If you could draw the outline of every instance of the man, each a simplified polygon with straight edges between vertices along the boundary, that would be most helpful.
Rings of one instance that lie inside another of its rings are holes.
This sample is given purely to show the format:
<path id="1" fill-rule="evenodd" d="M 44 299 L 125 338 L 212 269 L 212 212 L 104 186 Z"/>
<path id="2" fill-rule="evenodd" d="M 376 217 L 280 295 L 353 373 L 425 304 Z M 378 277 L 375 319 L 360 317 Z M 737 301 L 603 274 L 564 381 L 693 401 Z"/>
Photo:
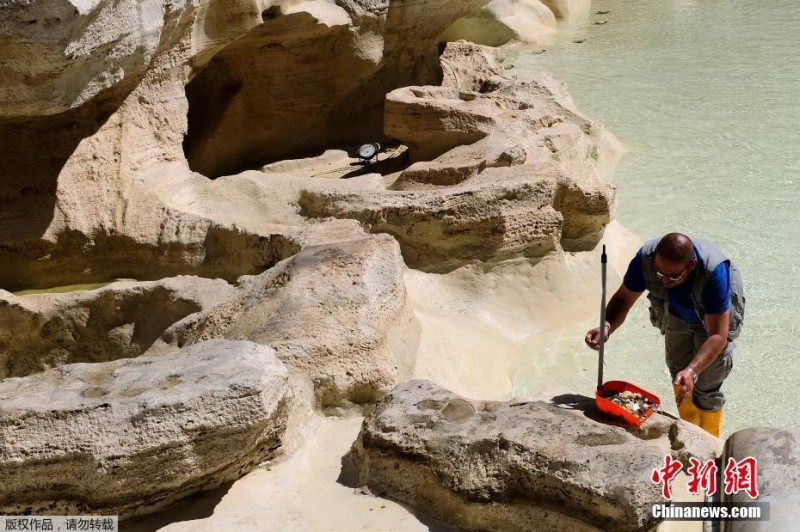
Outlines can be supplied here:
<path id="1" fill-rule="evenodd" d="M 670 233 L 660 239 L 652 239 L 645 243 L 631 262 L 621 286 L 609 301 L 606 311 L 605 334 L 606 339 L 622 325 L 630 309 L 644 290 L 648 290 L 651 323 L 665 335 L 666 362 L 671 374 L 680 417 L 700 427 L 715 436 L 719 436 L 725 398 L 720 386 L 731 371 L 734 340 L 739 336 L 744 314 L 744 298 L 741 277 L 735 266 L 713 245 L 701 239 L 692 239 L 680 233 Z M 600 327 L 588 331 L 584 341 L 593 349 L 599 349 Z"/>

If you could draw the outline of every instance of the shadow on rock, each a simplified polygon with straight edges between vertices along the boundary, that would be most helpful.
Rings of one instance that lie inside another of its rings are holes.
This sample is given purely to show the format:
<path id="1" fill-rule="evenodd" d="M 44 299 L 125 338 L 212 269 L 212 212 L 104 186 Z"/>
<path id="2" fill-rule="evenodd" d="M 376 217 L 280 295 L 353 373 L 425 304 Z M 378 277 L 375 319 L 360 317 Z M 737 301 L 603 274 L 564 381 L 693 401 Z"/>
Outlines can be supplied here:
<path id="1" fill-rule="evenodd" d="M 565 393 L 551 398 L 549 402 L 555 406 L 572 410 L 579 410 L 588 418 L 602 424 L 630 429 L 634 428 L 629 425 L 603 413 L 598 410 L 595 399 L 582 395 Z M 666 411 L 659 409 L 657 413 L 672 420 L 680 419 Z"/>
<path id="2" fill-rule="evenodd" d="M 3 178 L 0 186 L 0 243 L 14 243 L 35 240 L 45 233 L 54 216 L 58 176 L 82 140 L 95 134 L 122 102 L 126 94 L 100 97 L 92 104 L 51 116 L 8 118 L 0 119 L 0 171 Z"/>
<path id="3" fill-rule="evenodd" d="M 121 532 L 153 532 L 173 523 L 204 519 L 212 516 L 216 507 L 228 492 L 233 483 L 224 484 L 217 488 L 185 499 L 157 513 L 121 522 L 119 528 Z"/>
<path id="4" fill-rule="evenodd" d="M 592 398 L 578 394 L 561 394 L 551 398 L 550 403 L 558 407 L 581 411 L 586 417 L 596 422 L 607 425 L 625 428 L 631 428 L 630 425 L 618 420 L 599 411 L 594 398 Z"/>

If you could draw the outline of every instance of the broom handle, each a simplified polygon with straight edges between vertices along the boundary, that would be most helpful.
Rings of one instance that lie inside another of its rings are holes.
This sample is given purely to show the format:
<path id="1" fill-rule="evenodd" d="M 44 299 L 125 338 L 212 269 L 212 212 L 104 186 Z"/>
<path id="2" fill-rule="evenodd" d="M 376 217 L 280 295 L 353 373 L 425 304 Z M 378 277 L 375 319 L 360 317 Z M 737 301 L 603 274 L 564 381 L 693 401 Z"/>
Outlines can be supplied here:
<path id="1" fill-rule="evenodd" d="M 604 347 L 605 339 L 606 305 L 606 273 L 607 257 L 605 247 L 603 244 L 601 259 L 601 281 L 602 285 L 601 296 L 600 323 L 599 364 L 598 365 L 598 389 L 602 388 L 603 382 Z"/>

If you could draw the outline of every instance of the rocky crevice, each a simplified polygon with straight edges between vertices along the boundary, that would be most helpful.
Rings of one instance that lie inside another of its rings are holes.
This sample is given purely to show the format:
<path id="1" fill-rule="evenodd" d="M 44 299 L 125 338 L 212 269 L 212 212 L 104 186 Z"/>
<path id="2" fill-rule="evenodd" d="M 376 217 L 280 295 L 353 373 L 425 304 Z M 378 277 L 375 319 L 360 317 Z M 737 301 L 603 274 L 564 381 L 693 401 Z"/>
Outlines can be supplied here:
<path id="1" fill-rule="evenodd" d="M 104 282 L 120 278 L 133 278 L 146 281 L 179 275 L 195 275 L 210 278 L 222 278 L 233 283 L 239 276 L 258 273 L 297 252 L 302 247 L 295 235 L 273 234 L 257 234 L 237 228 L 203 222 L 187 229 L 196 235 L 189 241 L 164 235 L 158 244 L 143 242 L 124 234 L 114 233 L 99 233 L 89 236 L 80 231 L 68 231 L 61 233 L 55 243 L 41 240 L 33 244 L 0 243 L 0 286 L 7 290 L 15 290 Z"/>
<path id="2" fill-rule="evenodd" d="M 425 0 L 406 3 L 383 0 L 366 5 L 352 1 L 306 3 L 306 11 L 299 11 L 290 4 L 275 7 L 260 25 L 218 50 L 211 60 L 201 64 L 186 88 L 189 105 L 189 124 L 184 149 L 191 168 L 209 177 L 231 174 L 282 159 L 306 156 L 329 149 L 385 140 L 383 129 L 385 94 L 393 89 L 413 84 L 436 84 L 442 79 L 436 55 L 440 34 L 448 24 L 460 16 L 486 4 L 488 0 L 472 0 L 446 4 Z"/>
<path id="3" fill-rule="evenodd" d="M 144 353 L 158 341 L 164 331 L 176 322 L 207 307 L 220 303 L 232 295 L 233 288 L 225 281 L 180 277 L 151 283 L 119 282 L 95 291 L 82 291 L 70 294 L 47 294 L 23 297 L 6 296 L 0 295 L 0 378 L 21 377 L 67 364 L 103 362 L 136 357 Z"/>

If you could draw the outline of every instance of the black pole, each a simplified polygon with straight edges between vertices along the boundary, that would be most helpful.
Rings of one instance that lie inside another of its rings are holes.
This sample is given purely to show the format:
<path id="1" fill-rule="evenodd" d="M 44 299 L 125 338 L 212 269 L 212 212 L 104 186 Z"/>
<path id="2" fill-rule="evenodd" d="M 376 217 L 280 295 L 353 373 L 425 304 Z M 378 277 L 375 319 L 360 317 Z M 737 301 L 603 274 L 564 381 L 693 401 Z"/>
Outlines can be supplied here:
<path id="1" fill-rule="evenodd" d="M 598 368 L 598 390 L 603 386 L 603 374 L 604 354 L 606 311 L 606 275 L 607 257 L 605 247 L 603 244 L 601 259 L 601 281 L 602 285 L 601 296 L 600 325 L 599 361 Z"/>

